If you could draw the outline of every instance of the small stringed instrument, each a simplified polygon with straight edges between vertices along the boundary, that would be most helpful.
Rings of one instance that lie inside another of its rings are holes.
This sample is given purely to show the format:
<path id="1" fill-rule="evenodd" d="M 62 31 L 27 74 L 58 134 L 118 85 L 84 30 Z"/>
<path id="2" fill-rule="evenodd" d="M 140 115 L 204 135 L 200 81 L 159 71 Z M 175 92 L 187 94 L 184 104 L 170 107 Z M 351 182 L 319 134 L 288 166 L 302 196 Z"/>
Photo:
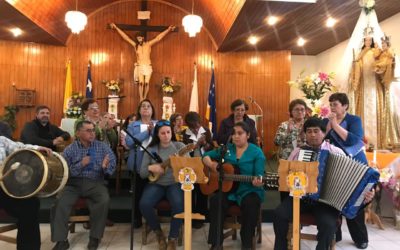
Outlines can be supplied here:
<path id="1" fill-rule="evenodd" d="M 222 190 L 224 193 L 229 192 L 236 188 L 234 185 L 234 182 L 252 182 L 254 178 L 260 178 L 260 176 L 254 176 L 240 175 L 234 166 L 228 163 L 223 163 L 224 173 L 224 177 L 223 181 Z M 219 173 L 217 172 L 210 171 L 205 175 L 209 178 L 209 182 L 204 184 L 200 184 L 200 188 L 201 192 L 205 195 L 209 195 L 213 193 L 218 190 L 218 185 Z M 276 190 L 279 186 L 278 181 L 279 177 L 277 173 L 267 173 L 262 177 L 262 181 L 264 185 L 264 189 L 271 189 Z M 205 171 L 209 171 L 206 168 L 208 167 L 204 167 Z"/>
<path id="2" fill-rule="evenodd" d="M 197 146 L 197 144 L 188 144 L 179 150 L 178 152 L 173 155 L 178 156 L 183 156 L 188 153 L 194 150 Z M 150 182 L 154 182 L 158 180 L 159 179 L 161 175 L 157 173 L 150 173 L 150 174 L 148 177 L 148 178 Z M 161 167 L 165 170 L 166 168 L 170 166 L 170 160 L 168 157 L 168 159 L 164 161 L 161 163 Z"/>

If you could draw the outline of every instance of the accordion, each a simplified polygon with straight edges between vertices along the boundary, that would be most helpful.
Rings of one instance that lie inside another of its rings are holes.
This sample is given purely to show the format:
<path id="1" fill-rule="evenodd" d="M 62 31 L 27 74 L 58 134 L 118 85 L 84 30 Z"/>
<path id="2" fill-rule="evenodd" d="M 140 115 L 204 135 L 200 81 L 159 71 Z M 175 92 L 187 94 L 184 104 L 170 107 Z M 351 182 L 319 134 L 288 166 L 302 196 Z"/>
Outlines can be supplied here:
<path id="1" fill-rule="evenodd" d="M 363 204 L 365 193 L 372 189 L 372 187 L 379 181 L 379 172 L 372 168 L 366 165 L 354 160 L 347 156 L 335 154 L 331 154 L 326 150 L 321 150 L 319 157 L 319 167 L 318 165 L 319 174 L 317 179 L 318 191 L 317 193 L 308 195 L 309 198 L 324 203 L 333 207 L 340 211 L 347 218 L 351 219 L 355 217 Z"/>

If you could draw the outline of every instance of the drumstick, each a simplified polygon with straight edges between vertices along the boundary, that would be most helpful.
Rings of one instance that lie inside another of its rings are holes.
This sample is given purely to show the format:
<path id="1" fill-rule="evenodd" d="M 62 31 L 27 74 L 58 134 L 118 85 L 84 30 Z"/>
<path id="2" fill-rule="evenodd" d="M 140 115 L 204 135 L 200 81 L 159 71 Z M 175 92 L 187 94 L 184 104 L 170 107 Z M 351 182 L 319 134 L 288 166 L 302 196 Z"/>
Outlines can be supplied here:
<path id="1" fill-rule="evenodd" d="M 0 182 L 2 182 L 4 178 L 8 176 L 11 172 L 15 171 L 21 164 L 22 163 L 16 162 L 11 165 L 11 166 L 4 175 L 0 177 Z"/>

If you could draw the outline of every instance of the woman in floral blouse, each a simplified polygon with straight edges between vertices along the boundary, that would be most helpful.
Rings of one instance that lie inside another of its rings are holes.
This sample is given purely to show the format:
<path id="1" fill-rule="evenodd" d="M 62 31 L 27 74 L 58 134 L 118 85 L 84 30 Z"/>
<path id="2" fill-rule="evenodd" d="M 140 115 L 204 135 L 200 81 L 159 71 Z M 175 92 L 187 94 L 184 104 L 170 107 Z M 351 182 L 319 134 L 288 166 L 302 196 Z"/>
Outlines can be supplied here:
<path id="1" fill-rule="evenodd" d="M 290 119 L 282 123 L 278 128 L 274 141 L 275 145 L 279 146 L 278 157 L 281 159 L 287 159 L 293 150 L 295 148 L 300 146 L 305 143 L 305 136 L 302 129 L 303 125 L 306 115 L 307 106 L 303 99 L 296 99 L 291 101 L 289 105 L 289 109 Z"/>

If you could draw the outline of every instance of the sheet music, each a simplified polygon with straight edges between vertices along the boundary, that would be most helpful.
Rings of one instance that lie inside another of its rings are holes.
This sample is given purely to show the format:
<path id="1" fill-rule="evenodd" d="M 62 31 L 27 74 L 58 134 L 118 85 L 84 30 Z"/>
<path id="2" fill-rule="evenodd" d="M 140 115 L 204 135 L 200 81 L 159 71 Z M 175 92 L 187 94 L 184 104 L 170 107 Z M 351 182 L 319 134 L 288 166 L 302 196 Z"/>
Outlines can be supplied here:
<path id="1" fill-rule="evenodd" d="M 148 144 L 149 145 L 152 140 L 152 136 L 149 136 L 149 138 L 143 141 L 142 144 L 143 147 L 147 148 Z M 140 124 L 140 131 L 141 133 L 147 131 L 148 131 L 148 124 Z M 144 151 L 142 150 L 144 149 L 140 148 L 141 151 Z"/>

